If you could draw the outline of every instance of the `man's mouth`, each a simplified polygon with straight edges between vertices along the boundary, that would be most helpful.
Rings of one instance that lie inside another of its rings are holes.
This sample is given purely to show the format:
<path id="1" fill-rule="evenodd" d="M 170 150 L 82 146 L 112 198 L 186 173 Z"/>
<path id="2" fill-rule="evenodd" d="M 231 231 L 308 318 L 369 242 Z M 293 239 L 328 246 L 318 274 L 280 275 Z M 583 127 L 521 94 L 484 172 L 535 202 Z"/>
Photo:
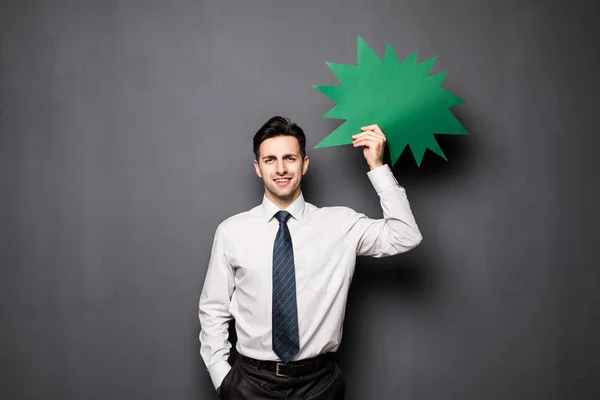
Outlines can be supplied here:
<path id="1" fill-rule="evenodd" d="M 291 178 L 279 178 L 274 180 L 275 182 L 278 186 L 284 186 L 288 184 L 291 180 Z"/>

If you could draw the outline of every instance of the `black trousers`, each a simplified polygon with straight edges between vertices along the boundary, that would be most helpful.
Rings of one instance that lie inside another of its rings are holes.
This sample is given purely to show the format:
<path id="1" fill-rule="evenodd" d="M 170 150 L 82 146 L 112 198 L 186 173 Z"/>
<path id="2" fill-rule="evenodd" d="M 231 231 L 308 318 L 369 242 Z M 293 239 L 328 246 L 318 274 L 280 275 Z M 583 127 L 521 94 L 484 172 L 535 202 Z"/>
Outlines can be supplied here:
<path id="1" fill-rule="evenodd" d="M 293 399 L 316 400 L 343 400 L 345 395 L 345 381 L 341 369 L 334 361 L 330 361 L 326 367 L 318 371 L 299 377 L 286 377 L 278 376 L 269 371 L 261 370 L 245 362 L 238 358 L 224 379 L 220 387 L 220 398 L 226 400 Z"/>

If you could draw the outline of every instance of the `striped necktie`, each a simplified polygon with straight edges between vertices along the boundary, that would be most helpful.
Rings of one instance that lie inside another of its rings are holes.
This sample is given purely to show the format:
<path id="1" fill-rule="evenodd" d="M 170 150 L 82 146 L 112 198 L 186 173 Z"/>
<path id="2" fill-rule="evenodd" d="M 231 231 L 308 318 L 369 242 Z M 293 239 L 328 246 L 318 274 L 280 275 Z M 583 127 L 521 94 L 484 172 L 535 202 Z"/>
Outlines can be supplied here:
<path id="1" fill-rule="evenodd" d="M 283 362 L 287 363 L 299 350 L 299 339 L 296 294 L 296 285 L 294 259 L 291 236 L 287 226 L 287 221 L 290 215 L 287 211 L 280 211 L 274 216 L 279 222 L 279 229 L 275 238 L 273 250 L 273 266 L 272 277 L 273 281 L 272 304 L 272 335 L 273 349 Z"/>

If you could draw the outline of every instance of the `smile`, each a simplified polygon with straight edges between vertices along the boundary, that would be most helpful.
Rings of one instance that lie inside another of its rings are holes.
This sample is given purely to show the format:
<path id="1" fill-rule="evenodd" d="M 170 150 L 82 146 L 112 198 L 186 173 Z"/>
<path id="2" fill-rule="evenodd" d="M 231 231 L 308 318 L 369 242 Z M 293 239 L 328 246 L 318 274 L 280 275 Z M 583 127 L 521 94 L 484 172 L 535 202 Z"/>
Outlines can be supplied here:
<path id="1" fill-rule="evenodd" d="M 291 180 L 291 178 L 282 178 L 278 179 L 273 180 L 279 185 L 284 185 L 288 184 Z"/>

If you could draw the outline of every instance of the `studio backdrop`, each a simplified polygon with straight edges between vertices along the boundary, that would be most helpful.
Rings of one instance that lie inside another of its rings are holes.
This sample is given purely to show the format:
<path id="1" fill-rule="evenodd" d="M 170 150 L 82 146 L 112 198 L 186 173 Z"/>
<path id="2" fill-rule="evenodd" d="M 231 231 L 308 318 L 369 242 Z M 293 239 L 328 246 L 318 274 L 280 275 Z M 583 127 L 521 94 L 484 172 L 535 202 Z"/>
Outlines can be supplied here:
<path id="1" fill-rule="evenodd" d="M 335 104 L 312 86 L 340 84 L 325 63 L 355 64 L 358 35 L 382 57 L 388 42 L 401 60 L 418 50 L 418 61 L 437 57 L 431 74 L 448 71 L 443 86 L 466 102 L 451 109 L 470 135 L 437 135 L 447 160 L 427 150 L 419 167 L 408 150 L 392 168 L 399 183 L 405 187 L 423 237 L 421 245 L 406 254 L 384 259 L 359 259 L 351 289 L 339 362 L 346 378 L 348 400 L 443 399 L 527 400 L 594 399 L 600 398 L 599 291 L 596 151 L 598 146 L 598 6 L 592 1 L 399 0 L 267 1 L 224 0 L 122 1 L 13 0 L 0 4 L 0 398 L 8 400 L 217 399 L 199 354 L 197 306 L 216 228 L 222 220 L 260 204 L 264 188 L 253 170 L 252 135 L 270 116 L 285 115 L 304 128 L 311 163 L 303 185 L 306 200 L 318 206 L 346 205 L 373 218 L 381 217 L 379 200 L 368 179 L 362 150 L 346 146 L 313 148 L 343 121 L 321 117 Z"/>

